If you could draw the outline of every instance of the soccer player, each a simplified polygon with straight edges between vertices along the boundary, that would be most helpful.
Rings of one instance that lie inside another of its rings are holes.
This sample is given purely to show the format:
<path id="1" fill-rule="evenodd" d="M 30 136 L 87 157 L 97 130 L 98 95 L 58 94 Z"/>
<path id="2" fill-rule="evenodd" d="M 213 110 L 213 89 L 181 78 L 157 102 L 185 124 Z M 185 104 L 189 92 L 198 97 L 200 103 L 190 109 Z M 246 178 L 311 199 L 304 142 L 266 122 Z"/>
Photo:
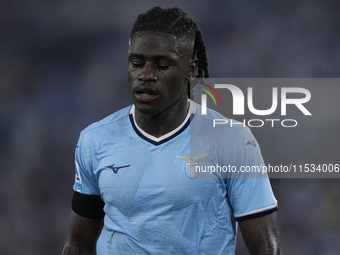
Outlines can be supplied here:
<path id="1" fill-rule="evenodd" d="M 196 76 L 209 77 L 205 45 L 201 32 L 194 21 L 178 8 L 164 9 L 156 7 L 143 14 L 139 15 L 131 30 L 127 69 L 129 89 L 133 100 L 133 105 L 119 111 L 88 127 L 81 133 L 76 150 L 76 173 L 69 235 L 64 248 L 64 254 L 95 254 L 97 239 L 104 223 L 108 235 L 107 248 L 109 254 L 234 254 L 238 223 L 250 254 L 280 254 L 280 244 L 278 227 L 276 218 L 277 202 L 273 194 L 268 178 L 255 178 L 251 175 L 235 173 L 224 175 L 215 172 L 210 179 L 205 174 L 192 170 L 196 166 L 210 165 L 221 166 L 232 165 L 238 169 L 242 166 L 263 164 L 259 148 L 254 138 L 247 127 L 212 128 L 211 119 L 222 116 L 210 109 L 204 117 L 200 112 L 200 106 L 188 99 L 189 80 Z"/>

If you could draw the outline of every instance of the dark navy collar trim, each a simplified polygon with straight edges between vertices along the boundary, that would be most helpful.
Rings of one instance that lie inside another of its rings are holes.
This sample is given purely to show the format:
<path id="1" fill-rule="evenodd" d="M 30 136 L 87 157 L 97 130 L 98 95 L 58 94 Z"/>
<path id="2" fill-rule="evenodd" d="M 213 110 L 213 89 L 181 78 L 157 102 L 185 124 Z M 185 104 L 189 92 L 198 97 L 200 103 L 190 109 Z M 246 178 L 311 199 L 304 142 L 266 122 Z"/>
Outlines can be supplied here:
<path id="1" fill-rule="evenodd" d="M 140 131 L 136 126 L 134 122 L 133 115 L 131 112 L 129 115 L 130 121 L 132 125 L 133 128 L 138 135 L 143 139 L 152 144 L 157 146 L 162 144 L 172 139 L 181 133 L 189 126 L 190 122 L 190 117 L 187 121 L 179 130 L 170 136 L 163 139 L 159 141 L 155 141 L 147 137 L 143 134 Z"/>

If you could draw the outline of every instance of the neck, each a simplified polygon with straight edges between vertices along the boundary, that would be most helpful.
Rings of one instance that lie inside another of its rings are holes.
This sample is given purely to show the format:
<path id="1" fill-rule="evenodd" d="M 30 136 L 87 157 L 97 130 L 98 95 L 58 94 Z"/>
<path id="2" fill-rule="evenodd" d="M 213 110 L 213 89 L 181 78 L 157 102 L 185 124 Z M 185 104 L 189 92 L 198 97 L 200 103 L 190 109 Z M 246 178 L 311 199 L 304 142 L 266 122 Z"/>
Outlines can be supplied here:
<path id="1" fill-rule="evenodd" d="M 187 97 L 181 98 L 175 102 L 171 106 L 159 113 L 152 115 L 148 114 L 144 114 L 135 109 L 135 120 L 138 125 L 142 130 L 151 135 L 158 138 L 172 131 L 182 124 L 187 115 L 189 107 L 189 103 Z"/>

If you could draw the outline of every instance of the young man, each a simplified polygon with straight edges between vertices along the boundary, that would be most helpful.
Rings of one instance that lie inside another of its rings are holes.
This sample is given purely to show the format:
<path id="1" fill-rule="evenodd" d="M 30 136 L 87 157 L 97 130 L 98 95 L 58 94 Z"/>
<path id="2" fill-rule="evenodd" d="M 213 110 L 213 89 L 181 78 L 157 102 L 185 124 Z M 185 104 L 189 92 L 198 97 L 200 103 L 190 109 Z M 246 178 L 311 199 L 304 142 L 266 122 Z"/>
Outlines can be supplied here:
<path id="1" fill-rule="evenodd" d="M 267 178 L 254 178 L 245 175 L 221 176 L 210 178 L 191 171 L 191 164 L 212 164 L 241 166 L 245 165 L 264 164 L 257 144 L 247 147 L 247 141 L 255 141 L 249 130 L 243 127 L 218 129 L 211 131 L 211 118 L 216 117 L 217 113 L 209 110 L 207 115 L 202 116 L 198 105 L 188 99 L 188 81 L 193 77 L 209 77 L 204 42 L 196 24 L 179 8 L 163 9 L 156 7 L 138 17 L 131 31 L 127 70 L 129 87 L 134 104 L 113 114 L 82 131 L 76 150 L 76 176 L 69 234 L 64 250 L 64 254 L 95 254 L 97 238 L 101 230 L 103 221 L 108 234 L 107 250 L 109 254 L 235 254 L 237 220 L 250 254 L 280 254 L 280 242 L 276 216 L 277 204 Z"/>

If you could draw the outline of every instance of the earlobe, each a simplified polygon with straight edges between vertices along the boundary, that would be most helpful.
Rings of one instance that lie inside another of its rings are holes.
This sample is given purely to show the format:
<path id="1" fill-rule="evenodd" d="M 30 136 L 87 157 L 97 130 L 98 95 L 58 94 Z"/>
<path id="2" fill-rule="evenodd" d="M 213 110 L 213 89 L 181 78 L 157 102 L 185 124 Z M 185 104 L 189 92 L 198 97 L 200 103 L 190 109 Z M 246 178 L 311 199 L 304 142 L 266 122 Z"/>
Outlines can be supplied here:
<path id="1" fill-rule="evenodd" d="M 198 62 L 197 58 L 193 59 L 191 59 L 189 65 L 189 69 L 187 75 L 187 79 L 195 78 L 196 76 L 196 74 Z"/>

